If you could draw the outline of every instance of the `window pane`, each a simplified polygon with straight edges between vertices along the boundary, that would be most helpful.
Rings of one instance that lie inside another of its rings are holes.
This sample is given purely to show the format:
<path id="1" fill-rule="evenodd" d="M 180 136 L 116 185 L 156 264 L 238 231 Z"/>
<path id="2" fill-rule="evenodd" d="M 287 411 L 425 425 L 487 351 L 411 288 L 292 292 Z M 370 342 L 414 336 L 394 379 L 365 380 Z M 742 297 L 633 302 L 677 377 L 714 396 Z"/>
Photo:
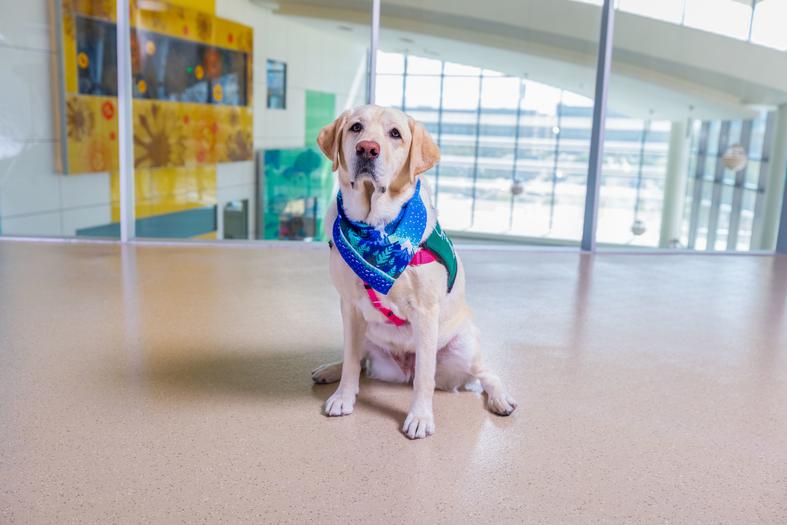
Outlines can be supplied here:
<path id="1" fill-rule="evenodd" d="M 742 40 L 747 39 L 751 14 L 751 4 L 732 0 L 686 0 L 684 25 Z"/>
<path id="2" fill-rule="evenodd" d="M 761 46 L 739 41 L 748 39 L 753 2 L 735 0 L 699 0 L 647 2 L 640 0 L 619 0 L 618 9 L 644 16 L 621 16 L 616 19 L 608 103 L 597 240 L 603 245 L 624 245 L 669 249 L 721 250 L 757 247 L 773 243 L 775 198 L 763 194 L 781 175 L 770 163 L 774 145 L 773 137 L 779 112 L 774 110 L 767 90 L 784 91 L 771 73 L 783 69 L 787 58 Z M 758 9 L 775 9 L 758 2 Z"/>
<path id="3" fill-rule="evenodd" d="M 495 77 L 489 78 L 485 76 L 483 80 L 482 91 L 482 107 L 515 110 L 519 104 L 521 79 L 517 78 L 513 78 Z"/>
<path id="4" fill-rule="evenodd" d="M 577 243 L 581 233 L 592 109 L 593 83 L 600 11 L 596 6 L 573 4 L 567 6 L 582 13 L 583 24 L 593 28 L 579 38 L 572 23 L 562 28 L 573 33 L 573 52 L 549 55 L 533 54 L 531 44 L 548 35 L 522 27 L 511 46 L 494 47 L 477 39 L 473 31 L 466 31 L 478 14 L 467 6 L 444 0 L 427 0 L 407 8 L 417 15 L 418 25 L 429 24 L 455 29 L 437 38 L 433 35 L 399 30 L 402 12 L 394 23 L 383 3 L 380 42 L 390 64 L 377 71 L 377 103 L 402 108 L 400 85 L 405 84 L 404 109 L 423 123 L 441 146 L 441 163 L 424 176 L 427 182 L 436 184 L 433 190 L 442 225 L 453 233 L 511 235 L 536 237 L 535 242 Z M 493 1 L 483 9 L 488 13 L 475 29 L 486 35 L 509 35 L 512 25 L 530 24 L 546 14 L 545 3 L 509 3 Z M 453 27 L 462 19 L 462 28 Z"/>
<path id="5" fill-rule="evenodd" d="M 445 62 L 445 68 L 444 72 L 446 75 L 461 76 L 477 76 L 481 74 L 481 70 L 480 68 L 462 64 L 450 62 Z"/>
<path id="6" fill-rule="evenodd" d="M 392 75 L 388 74 L 378 76 L 376 84 L 376 95 L 375 100 L 376 104 L 383 106 L 389 106 L 401 108 L 402 104 L 403 90 L 403 75 Z"/>
<path id="7" fill-rule="evenodd" d="M 428 77 L 408 76 L 407 80 L 406 109 L 410 111 L 417 108 L 438 108 L 440 104 L 440 77 Z M 384 106 L 390 104 L 380 104 Z"/>
<path id="8" fill-rule="evenodd" d="M 459 109 L 463 110 L 476 109 L 479 103 L 480 83 L 480 77 L 447 77 L 444 79 L 443 102 L 444 109 Z"/>
<path id="9" fill-rule="evenodd" d="M 408 62 L 407 66 L 409 75 L 441 75 L 441 61 L 434 59 L 410 55 L 408 58 Z"/>
<path id="10" fill-rule="evenodd" d="M 404 55 L 397 53 L 389 53 L 382 51 L 378 51 L 377 58 L 377 70 L 378 74 L 404 74 Z"/>
<path id="11" fill-rule="evenodd" d="M 751 41 L 756 43 L 783 51 L 787 50 L 787 32 L 784 28 L 784 21 L 787 20 L 787 3 L 783 0 L 759 0 L 755 7 L 751 36 Z"/>
<path id="12" fill-rule="evenodd" d="M 171 95 L 166 99 L 140 96 L 134 99 L 137 236 L 146 237 L 229 239 L 324 240 L 324 213 L 335 197 L 332 163 L 315 144 L 319 131 L 345 109 L 364 103 L 368 57 L 366 44 L 354 41 L 351 32 L 369 31 L 358 26 L 316 27 L 247 3 L 216 2 L 216 15 L 154 2 L 138 2 L 139 6 L 173 11 L 138 11 L 132 20 L 141 37 L 132 53 L 135 83 L 145 80 L 149 94 L 160 93 L 163 85 Z M 165 45 L 173 38 L 180 46 Z"/>

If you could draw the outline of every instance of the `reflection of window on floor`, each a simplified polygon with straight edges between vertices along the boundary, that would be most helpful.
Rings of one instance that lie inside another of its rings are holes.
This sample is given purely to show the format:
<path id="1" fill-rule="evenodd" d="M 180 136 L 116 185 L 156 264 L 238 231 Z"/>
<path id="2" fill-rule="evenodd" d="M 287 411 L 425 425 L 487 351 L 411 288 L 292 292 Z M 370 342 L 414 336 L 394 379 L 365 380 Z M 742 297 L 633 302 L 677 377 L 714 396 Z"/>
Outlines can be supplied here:
<path id="1" fill-rule="evenodd" d="M 581 237 L 592 118 L 592 100 L 567 90 L 489 70 L 409 55 L 379 52 L 376 103 L 401 109 L 426 125 L 442 149 L 441 163 L 427 174 L 445 228 L 489 234 L 498 234 L 575 241 Z M 680 246 L 696 249 L 748 249 L 759 218 L 769 144 L 765 113 L 754 121 L 695 122 L 691 130 L 691 149 L 686 209 Z M 607 115 L 598 238 L 601 243 L 659 246 L 671 121 L 633 118 L 614 112 L 614 106 Z M 730 160 L 736 151 L 748 159 L 742 167 Z"/>
<path id="2" fill-rule="evenodd" d="M 286 109 L 287 63 L 269 59 L 267 61 L 267 109 Z"/>

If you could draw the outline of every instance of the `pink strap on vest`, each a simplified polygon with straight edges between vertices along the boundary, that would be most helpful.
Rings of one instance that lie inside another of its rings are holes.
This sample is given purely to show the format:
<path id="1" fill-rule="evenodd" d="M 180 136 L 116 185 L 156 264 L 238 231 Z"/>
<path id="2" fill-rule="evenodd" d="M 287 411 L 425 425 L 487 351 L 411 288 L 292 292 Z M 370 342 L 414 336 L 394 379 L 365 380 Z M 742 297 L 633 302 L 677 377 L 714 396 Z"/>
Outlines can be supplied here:
<path id="1" fill-rule="evenodd" d="M 371 302 L 374 308 L 381 312 L 387 318 L 387 322 L 398 327 L 407 323 L 407 321 L 395 315 L 392 310 L 383 306 L 376 292 L 371 286 L 364 282 L 364 287 Z M 437 260 L 433 253 L 429 250 L 425 248 L 420 248 L 414 255 L 409 264 L 413 266 L 421 265 L 431 263 Z"/>
<path id="2" fill-rule="evenodd" d="M 437 260 L 433 253 L 428 249 L 424 248 L 420 248 L 415 254 L 409 264 L 414 266 L 419 265 L 427 264 L 433 262 Z"/>

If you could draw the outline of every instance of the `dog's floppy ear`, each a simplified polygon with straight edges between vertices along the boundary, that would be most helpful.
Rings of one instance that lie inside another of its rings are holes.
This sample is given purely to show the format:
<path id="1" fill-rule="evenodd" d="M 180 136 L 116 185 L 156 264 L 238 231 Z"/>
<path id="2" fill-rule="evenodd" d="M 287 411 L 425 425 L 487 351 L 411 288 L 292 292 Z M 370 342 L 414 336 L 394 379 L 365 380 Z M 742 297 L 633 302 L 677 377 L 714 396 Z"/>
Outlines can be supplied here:
<path id="1" fill-rule="evenodd" d="M 344 164 L 341 153 L 341 146 L 344 130 L 344 126 L 346 122 L 349 112 L 345 111 L 332 123 L 322 128 L 318 135 L 317 142 L 321 150 L 328 158 L 332 160 L 332 171 L 336 171 L 340 164 Z"/>
<path id="2" fill-rule="evenodd" d="M 415 181 L 415 177 L 432 168 L 440 159 L 440 150 L 426 129 L 423 125 L 410 118 L 409 121 L 412 137 L 409 156 L 409 174 L 411 183 Z"/>

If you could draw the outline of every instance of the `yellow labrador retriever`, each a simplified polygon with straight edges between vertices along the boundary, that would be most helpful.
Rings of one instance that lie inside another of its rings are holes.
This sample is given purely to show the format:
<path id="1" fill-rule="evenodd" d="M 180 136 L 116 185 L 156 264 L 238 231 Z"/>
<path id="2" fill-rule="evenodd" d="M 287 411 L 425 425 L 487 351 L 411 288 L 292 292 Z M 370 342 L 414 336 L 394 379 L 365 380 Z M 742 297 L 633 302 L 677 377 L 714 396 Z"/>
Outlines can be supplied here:
<path id="1" fill-rule="evenodd" d="M 488 408 L 498 415 L 510 415 L 517 403 L 508 395 L 499 378 L 483 364 L 477 331 L 465 299 L 465 277 L 461 262 L 455 256 L 453 270 L 455 281 L 451 282 L 451 265 L 445 263 L 454 249 L 440 231 L 427 182 L 420 175 L 434 166 L 439 160 L 439 149 L 423 125 L 398 110 L 373 106 L 363 106 L 344 113 L 319 133 L 318 144 L 338 172 L 340 195 L 329 209 L 325 221 L 327 238 L 331 239 L 330 274 L 341 299 L 344 340 L 343 361 L 324 365 L 312 372 L 313 380 L 318 383 L 340 382 L 336 392 L 325 402 L 324 411 L 329 417 L 351 414 L 359 389 L 359 377 L 363 367 L 369 377 L 394 382 L 413 382 L 414 396 L 403 426 L 403 432 L 410 438 L 423 438 L 434 433 L 433 396 L 435 388 L 452 391 L 479 382 L 488 397 Z M 387 259 L 393 249 L 394 257 L 404 256 L 404 269 L 390 277 L 373 265 L 375 259 Z M 431 251 L 420 255 L 418 247 L 429 245 L 436 232 L 442 239 L 442 248 L 452 250 L 436 258 Z M 370 249 L 378 251 L 369 256 L 361 238 L 375 240 Z"/>

